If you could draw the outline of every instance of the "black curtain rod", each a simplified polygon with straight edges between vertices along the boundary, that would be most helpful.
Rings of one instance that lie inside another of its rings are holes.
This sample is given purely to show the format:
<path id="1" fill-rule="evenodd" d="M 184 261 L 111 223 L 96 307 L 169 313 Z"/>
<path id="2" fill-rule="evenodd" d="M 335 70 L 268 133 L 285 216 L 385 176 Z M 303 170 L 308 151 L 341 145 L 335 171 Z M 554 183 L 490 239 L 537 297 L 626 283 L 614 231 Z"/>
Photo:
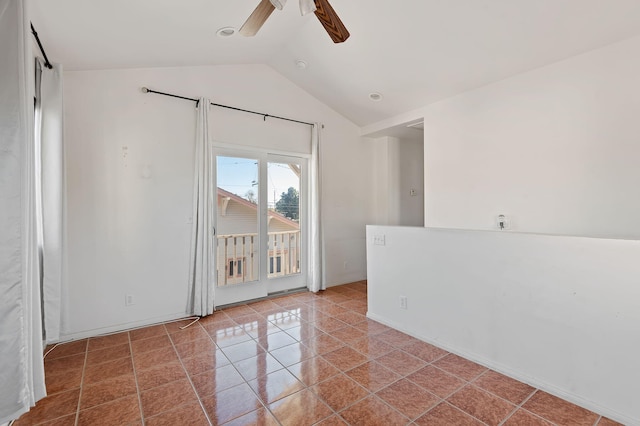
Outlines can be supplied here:
<path id="1" fill-rule="evenodd" d="M 45 65 L 48 69 L 52 69 L 53 68 L 46 54 L 42 44 L 36 31 L 32 23 L 31 24 L 31 31 L 36 40 L 36 41 L 41 52 L 45 60 Z"/>
<path id="2" fill-rule="evenodd" d="M 214 103 L 212 101 L 210 105 L 234 110 L 248 113 L 262 116 L 265 121 L 267 117 L 269 117 L 292 122 L 313 126 L 314 124 L 312 123 L 296 120 L 284 117 L 276 116 L 258 112 L 239 108 L 220 104 Z M 143 93 L 153 93 L 176 98 L 181 99 L 192 101 L 198 103 L 199 101 L 198 99 L 186 97 L 168 93 L 153 90 L 143 87 L 142 90 Z"/>

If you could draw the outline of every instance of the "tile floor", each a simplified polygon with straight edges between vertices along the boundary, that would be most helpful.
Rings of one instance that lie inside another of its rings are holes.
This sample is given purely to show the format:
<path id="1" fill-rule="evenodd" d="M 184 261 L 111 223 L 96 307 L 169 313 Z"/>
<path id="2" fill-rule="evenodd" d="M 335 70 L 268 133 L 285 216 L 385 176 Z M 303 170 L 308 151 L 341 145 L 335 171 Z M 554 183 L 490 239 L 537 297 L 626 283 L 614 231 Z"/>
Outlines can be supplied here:
<path id="1" fill-rule="evenodd" d="M 15 425 L 234 425 L 405 425 L 611 425 L 615 422 L 366 318 L 366 282 L 359 282 L 332 288 L 319 294 L 301 293 L 221 310 L 185 329 L 179 329 L 189 321 L 174 322 L 58 345 L 45 359 L 48 396 L 17 421 Z"/>

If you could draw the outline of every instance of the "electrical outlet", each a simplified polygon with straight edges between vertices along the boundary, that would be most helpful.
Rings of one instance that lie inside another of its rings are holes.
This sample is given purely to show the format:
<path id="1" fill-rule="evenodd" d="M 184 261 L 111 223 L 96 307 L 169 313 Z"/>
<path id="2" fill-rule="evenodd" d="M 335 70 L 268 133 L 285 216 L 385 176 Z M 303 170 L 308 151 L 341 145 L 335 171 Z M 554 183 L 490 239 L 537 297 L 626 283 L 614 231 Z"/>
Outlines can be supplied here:
<path id="1" fill-rule="evenodd" d="M 400 296 L 399 300 L 400 304 L 400 308 L 406 310 L 407 308 L 407 297 L 405 296 Z"/>
<path id="2" fill-rule="evenodd" d="M 130 306 L 135 304 L 135 296 L 132 294 L 126 294 L 125 297 L 125 306 Z"/>
<path id="3" fill-rule="evenodd" d="M 387 244 L 386 243 L 385 235 L 374 235 L 373 240 L 373 244 L 375 245 L 379 245 L 383 246 Z"/>

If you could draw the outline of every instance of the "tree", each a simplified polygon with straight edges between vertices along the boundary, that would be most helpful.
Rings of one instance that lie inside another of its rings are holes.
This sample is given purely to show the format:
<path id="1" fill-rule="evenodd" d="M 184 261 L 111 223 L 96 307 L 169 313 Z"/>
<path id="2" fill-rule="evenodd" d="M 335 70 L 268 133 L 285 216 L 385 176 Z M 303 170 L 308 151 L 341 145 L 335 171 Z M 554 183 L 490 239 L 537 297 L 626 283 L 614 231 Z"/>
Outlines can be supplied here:
<path id="1" fill-rule="evenodd" d="M 244 198 L 251 202 L 252 203 L 256 204 L 257 202 L 257 200 L 255 196 L 255 192 L 252 190 L 248 190 L 245 194 Z"/>
<path id="2" fill-rule="evenodd" d="M 287 192 L 283 192 L 279 201 L 276 202 L 275 206 L 275 210 L 280 213 L 284 216 L 290 219 L 295 220 L 299 220 L 299 195 L 298 191 L 294 187 L 290 187 Z"/>

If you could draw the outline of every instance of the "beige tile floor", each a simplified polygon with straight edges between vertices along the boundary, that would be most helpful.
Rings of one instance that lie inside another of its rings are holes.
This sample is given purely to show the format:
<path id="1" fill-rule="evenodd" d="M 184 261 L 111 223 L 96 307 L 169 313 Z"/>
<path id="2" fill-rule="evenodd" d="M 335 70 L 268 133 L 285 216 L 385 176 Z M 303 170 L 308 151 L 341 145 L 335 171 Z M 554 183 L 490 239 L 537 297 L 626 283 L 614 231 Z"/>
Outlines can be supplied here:
<path id="1" fill-rule="evenodd" d="M 256 425 L 460 425 L 612 425 L 617 424 L 601 416 L 366 318 L 366 282 L 358 282 L 328 289 L 317 294 L 301 293 L 221 310 L 182 330 L 189 321 L 173 322 L 59 345 L 47 355 L 45 361 L 48 396 L 17 421 L 15 425 Z"/>

